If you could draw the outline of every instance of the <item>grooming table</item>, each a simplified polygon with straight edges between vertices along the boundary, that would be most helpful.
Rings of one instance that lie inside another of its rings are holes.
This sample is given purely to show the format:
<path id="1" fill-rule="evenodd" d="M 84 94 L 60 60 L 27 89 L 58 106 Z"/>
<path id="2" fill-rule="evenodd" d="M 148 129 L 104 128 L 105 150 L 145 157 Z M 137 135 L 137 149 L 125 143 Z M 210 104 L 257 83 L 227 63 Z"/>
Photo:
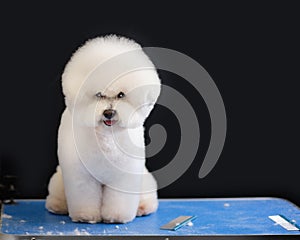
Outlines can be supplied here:
<path id="1" fill-rule="evenodd" d="M 291 203 L 283 199 L 275 198 L 225 198 L 221 199 L 190 199 L 160 200 L 159 208 L 157 212 L 148 216 L 138 217 L 132 222 L 124 224 L 111 224 L 99 223 L 95 224 L 79 223 L 73 223 L 68 216 L 51 214 L 45 208 L 45 200 L 17 200 L 15 205 L 2 205 L 0 239 L 28 239 L 32 240 L 45 239 L 76 239 L 80 238 L 93 239 L 162 239 L 166 240 L 179 239 L 259 239 L 263 238 L 268 239 L 300 239 L 300 230 L 287 230 L 279 224 L 271 220 L 268 216 L 280 215 L 287 219 L 296 226 L 300 223 L 300 209 Z M 175 231 L 169 230 L 160 230 L 161 226 L 180 216 L 194 216 L 195 214 L 197 217 L 192 224 L 186 225 Z"/>

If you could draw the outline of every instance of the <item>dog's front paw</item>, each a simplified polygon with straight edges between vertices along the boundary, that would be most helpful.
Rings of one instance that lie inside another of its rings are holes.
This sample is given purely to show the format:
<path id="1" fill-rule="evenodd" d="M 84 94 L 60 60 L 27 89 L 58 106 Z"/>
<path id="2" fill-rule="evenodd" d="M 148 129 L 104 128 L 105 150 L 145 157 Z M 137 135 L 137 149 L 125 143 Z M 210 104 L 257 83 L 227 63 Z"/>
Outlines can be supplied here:
<path id="1" fill-rule="evenodd" d="M 73 222 L 83 222 L 92 223 L 90 224 L 96 223 L 101 221 L 101 216 L 100 211 L 93 211 L 84 209 L 84 210 L 76 212 L 74 212 L 70 213 L 70 216 Z"/>
<path id="2" fill-rule="evenodd" d="M 126 209 L 121 209 L 110 207 L 101 208 L 102 214 L 101 214 L 103 222 L 110 223 L 126 223 L 132 221 L 135 217 L 135 216 L 134 212 L 131 212 Z"/>
<path id="3" fill-rule="evenodd" d="M 139 205 L 138 210 L 136 215 L 138 216 L 142 216 L 150 214 L 156 211 L 158 207 L 158 201 L 156 197 L 150 197 L 152 198 L 147 198 L 141 199 Z"/>

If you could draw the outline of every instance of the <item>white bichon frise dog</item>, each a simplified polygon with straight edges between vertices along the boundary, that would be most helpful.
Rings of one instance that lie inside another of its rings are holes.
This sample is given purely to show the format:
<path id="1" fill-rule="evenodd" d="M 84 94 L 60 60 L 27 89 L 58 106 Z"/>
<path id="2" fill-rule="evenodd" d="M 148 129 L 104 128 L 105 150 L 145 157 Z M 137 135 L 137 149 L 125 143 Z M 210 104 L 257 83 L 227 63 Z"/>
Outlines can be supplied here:
<path id="1" fill-rule="evenodd" d="M 66 108 L 62 116 L 58 134 L 58 151 L 59 165 L 49 184 L 49 194 L 46 201 L 46 208 L 51 212 L 59 214 L 68 214 L 73 221 L 95 223 L 100 221 L 125 223 L 131 221 L 137 216 L 146 215 L 156 211 L 158 206 L 156 181 L 147 170 L 145 166 L 144 122 L 150 113 L 160 93 L 160 80 L 153 64 L 144 52 L 139 44 L 126 38 L 112 35 L 90 40 L 75 52 L 65 68 L 62 78 L 63 91 L 65 98 Z"/>

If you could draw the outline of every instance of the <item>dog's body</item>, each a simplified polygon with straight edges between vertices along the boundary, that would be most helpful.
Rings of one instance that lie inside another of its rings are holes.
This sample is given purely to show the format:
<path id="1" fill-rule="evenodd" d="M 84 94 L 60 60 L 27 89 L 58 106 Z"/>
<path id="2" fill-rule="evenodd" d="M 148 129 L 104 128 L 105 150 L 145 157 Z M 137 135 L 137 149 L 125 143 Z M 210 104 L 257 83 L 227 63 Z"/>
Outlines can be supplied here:
<path id="1" fill-rule="evenodd" d="M 101 221 L 110 222 L 127 222 L 133 220 L 136 215 L 140 216 L 155 212 L 158 205 L 155 180 L 145 167 L 145 152 L 143 123 L 151 111 L 160 93 L 160 81 L 152 63 L 143 52 L 138 44 L 130 40 L 113 36 L 98 38 L 89 41 L 75 53 L 66 67 L 62 77 L 63 90 L 67 107 L 62 116 L 58 137 L 58 149 L 59 165 L 57 171 L 52 177 L 49 184 L 49 195 L 46 202 L 47 209 L 52 212 L 62 214 L 69 213 L 72 220 L 92 223 Z M 119 74 L 118 69 L 122 69 Z"/>

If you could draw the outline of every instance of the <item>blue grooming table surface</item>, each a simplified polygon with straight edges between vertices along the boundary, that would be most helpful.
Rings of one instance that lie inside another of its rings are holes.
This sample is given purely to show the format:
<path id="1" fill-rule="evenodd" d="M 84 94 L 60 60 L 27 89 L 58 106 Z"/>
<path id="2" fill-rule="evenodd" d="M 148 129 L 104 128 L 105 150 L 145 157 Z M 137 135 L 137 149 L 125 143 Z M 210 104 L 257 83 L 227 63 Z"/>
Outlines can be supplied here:
<path id="1" fill-rule="evenodd" d="M 157 212 L 148 216 L 138 217 L 132 222 L 124 224 L 111 224 L 99 223 L 95 224 L 79 223 L 73 223 L 68 216 L 51 214 L 45 208 L 45 200 L 17 200 L 15 205 L 2 205 L 1 224 L 0 239 L 11 239 L 12 235 L 17 239 L 35 239 L 31 237 L 39 237 L 43 239 L 56 238 L 60 237 L 77 239 L 79 235 L 89 238 L 104 239 L 121 239 L 136 236 L 140 239 L 177 239 L 182 236 L 185 239 L 194 239 L 214 237 L 214 239 L 229 237 L 231 239 L 237 237 L 258 236 L 279 237 L 278 239 L 300 239 L 300 231 L 288 231 L 268 218 L 271 215 L 282 215 L 288 219 L 298 224 L 300 223 L 300 209 L 296 206 L 287 200 L 276 198 L 225 198 L 221 199 L 192 199 L 160 200 L 159 208 Z M 161 226 L 182 215 L 187 216 L 197 215 L 192 226 L 184 226 L 176 231 L 168 230 L 159 230 Z"/>

